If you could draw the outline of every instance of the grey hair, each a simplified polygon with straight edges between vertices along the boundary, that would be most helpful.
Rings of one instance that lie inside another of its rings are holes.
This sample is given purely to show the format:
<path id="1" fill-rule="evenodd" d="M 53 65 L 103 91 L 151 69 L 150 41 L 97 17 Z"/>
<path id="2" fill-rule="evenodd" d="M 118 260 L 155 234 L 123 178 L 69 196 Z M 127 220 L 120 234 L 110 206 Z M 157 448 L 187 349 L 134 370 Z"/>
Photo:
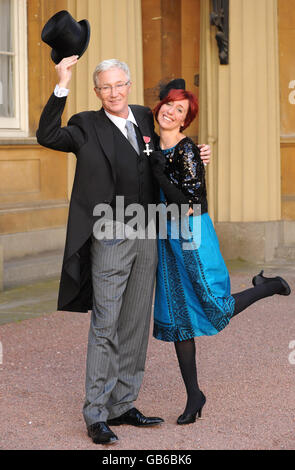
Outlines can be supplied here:
<path id="1" fill-rule="evenodd" d="M 98 64 L 94 71 L 93 76 L 93 81 L 95 86 L 97 86 L 97 77 L 100 73 L 108 70 L 112 68 L 117 68 L 122 69 L 125 73 L 129 81 L 130 79 L 130 71 L 128 65 L 124 62 L 122 62 L 116 59 L 108 59 L 110 60 L 105 60 Z"/>

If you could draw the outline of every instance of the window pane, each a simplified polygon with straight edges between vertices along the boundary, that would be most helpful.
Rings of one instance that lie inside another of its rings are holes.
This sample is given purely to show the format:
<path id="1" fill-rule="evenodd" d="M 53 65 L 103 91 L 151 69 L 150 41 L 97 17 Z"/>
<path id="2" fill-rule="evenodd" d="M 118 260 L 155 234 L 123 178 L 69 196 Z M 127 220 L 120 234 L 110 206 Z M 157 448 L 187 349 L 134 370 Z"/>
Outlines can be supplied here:
<path id="1" fill-rule="evenodd" d="M 13 91 L 14 89 L 13 78 L 14 74 L 13 71 L 13 67 L 14 57 L 8 56 L 0 55 L 0 117 L 14 117 L 15 113 L 14 106 L 14 95 Z"/>
<path id="2" fill-rule="evenodd" d="M 13 26 L 12 15 L 12 9 L 11 0 L 0 0 L 0 51 L 13 52 L 12 45 Z"/>
<path id="3" fill-rule="evenodd" d="M 12 6 L 11 0 L 0 0 L 0 117 L 14 117 L 15 113 L 14 104 L 14 71 L 13 69 L 14 59 L 13 55 L 7 55 L 4 53 L 8 52 L 13 53 L 13 29 Z"/>

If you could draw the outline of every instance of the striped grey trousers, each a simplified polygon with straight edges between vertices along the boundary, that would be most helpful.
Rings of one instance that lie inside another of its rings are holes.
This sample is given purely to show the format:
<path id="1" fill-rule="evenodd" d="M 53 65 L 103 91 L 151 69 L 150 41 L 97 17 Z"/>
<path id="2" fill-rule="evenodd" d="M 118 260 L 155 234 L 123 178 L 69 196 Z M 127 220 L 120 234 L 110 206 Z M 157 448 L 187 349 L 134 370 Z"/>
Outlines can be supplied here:
<path id="1" fill-rule="evenodd" d="M 92 237 L 91 257 L 92 261 L 93 304 L 88 341 L 85 388 L 86 393 L 83 411 L 84 418 L 87 426 L 92 424 L 119 416 L 133 407 L 133 403 L 137 398 L 143 378 L 149 332 L 153 293 L 157 263 L 157 250 L 156 239 L 126 239 L 98 240 Z"/>

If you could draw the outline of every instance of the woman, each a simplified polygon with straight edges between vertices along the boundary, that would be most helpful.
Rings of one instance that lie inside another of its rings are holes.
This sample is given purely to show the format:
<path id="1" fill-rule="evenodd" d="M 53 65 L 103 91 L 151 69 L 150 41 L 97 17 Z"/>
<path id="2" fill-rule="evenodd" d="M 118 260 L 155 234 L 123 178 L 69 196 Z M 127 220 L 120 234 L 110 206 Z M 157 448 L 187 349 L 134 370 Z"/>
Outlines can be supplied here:
<path id="1" fill-rule="evenodd" d="M 205 171 L 198 148 L 191 139 L 184 135 L 183 131 L 196 117 L 198 109 L 197 99 L 193 94 L 183 89 L 174 89 L 168 84 L 167 88 L 160 96 L 161 101 L 155 108 L 154 113 L 160 129 L 159 151 L 155 151 L 150 157 L 154 174 L 160 186 L 161 199 L 166 205 L 171 203 L 184 204 L 189 208 L 185 216 L 177 220 L 171 216 L 167 221 L 167 237 L 162 238 L 160 233 L 158 240 L 158 266 L 154 313 L 154 335 L 157 339 L 174 342 L 179 365 L 187 393 L 187 402 L 184 411 L 177 421 L 178 424 L 186 424 L 194 422 L 201 414 L 206 398 L 198 386 L 194 338 L 198 336 L 216 334 L 228 324 L 231 318 L 258 300 L 275 294 L 290 295 L 290 288 L 286 281 L 279 277 L 269 278 L 263 277 L 263 271 L 252 279 L 254 287 L 231 295 L 229 274 L 219 249 L 219 243 L 211 220 L 207 210 Z M 174 231 L 179 227 L 189 228 L 190 240 L 183 236 L 183 229 L 176 239 Z M 193 214 L 193 207 L 201 207 L 200 215 Z M 183 88 L 184 81 L 180 81 L 178 85 Z"/>

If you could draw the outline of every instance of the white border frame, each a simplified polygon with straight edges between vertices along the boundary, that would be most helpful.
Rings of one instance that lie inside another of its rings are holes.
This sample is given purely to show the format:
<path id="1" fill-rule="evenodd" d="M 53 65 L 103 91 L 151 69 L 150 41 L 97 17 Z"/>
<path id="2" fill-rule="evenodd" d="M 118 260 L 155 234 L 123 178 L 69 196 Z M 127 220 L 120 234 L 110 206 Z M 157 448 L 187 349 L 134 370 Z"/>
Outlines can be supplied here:
<path id="1" fill-rule="evenodd" d="M 15 29 L 14 33 L 15 55 L 15 117 L 9 118 L 0 117 L 0 138 L 15 137 L 24 137 L 28 136 L 28 73 L 27 68 L 28 64 L 27 55 L 27 0 L 11 0 L 12 5 L 13 17 Z"/>

